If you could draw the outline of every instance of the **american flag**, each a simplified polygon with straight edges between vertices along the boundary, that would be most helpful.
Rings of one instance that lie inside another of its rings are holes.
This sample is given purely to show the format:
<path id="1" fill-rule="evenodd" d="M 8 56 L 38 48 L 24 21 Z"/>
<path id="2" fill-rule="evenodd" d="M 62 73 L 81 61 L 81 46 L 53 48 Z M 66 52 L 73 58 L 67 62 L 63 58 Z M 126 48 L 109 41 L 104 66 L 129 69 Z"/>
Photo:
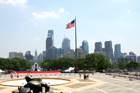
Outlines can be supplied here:
<path id="1" fill-rule="evenodd" d="M 72 21 L 65 26 L 67 26 L 66 29 L 68 29 L 75 26 L 75 20 Z"/>

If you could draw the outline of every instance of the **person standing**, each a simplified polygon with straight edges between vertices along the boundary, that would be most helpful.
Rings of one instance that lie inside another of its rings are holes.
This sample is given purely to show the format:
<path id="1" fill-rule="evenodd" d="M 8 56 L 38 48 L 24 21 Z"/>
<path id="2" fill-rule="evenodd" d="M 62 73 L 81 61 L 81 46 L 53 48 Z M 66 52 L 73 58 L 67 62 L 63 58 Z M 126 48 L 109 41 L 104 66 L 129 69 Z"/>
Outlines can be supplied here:
<path id="1" fill-rule="evenodd" d="M 81 74 L 80 72 L 79 77 L 81 80 Z"/>
<path id="2" fill-rule="evenodd" d="M 86 78 L 86 74 L 84 74 L 84 81 Z"/>
<path id="3" fill-rule="evenodd" d="M 13 78 L 13 74 L 11 74 L 11 80 Z"/>
<path id="4" fill-rule="evenodd" d="M 19 75 L 17 72 L 17 77 L 18 79 Z"/>

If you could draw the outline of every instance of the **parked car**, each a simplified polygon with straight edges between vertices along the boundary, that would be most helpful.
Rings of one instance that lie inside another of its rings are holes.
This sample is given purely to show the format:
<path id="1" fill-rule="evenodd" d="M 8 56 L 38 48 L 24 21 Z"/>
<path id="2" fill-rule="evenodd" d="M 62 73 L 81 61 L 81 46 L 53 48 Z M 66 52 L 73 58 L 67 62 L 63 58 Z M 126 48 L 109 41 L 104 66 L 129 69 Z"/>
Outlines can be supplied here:
<path id="1" fill-rule="evenodd" d="M 110 69 L 108 69 L 107 72 L 114 72 L 114 70 Z"/>
<path id="2" fill-rule="evenodd" d="M 127 72 L 128 70 L 127 69 L 123 69 L 123 72 Z"/>
<path id="3" fill-rule="evenodd" d="M 128 68 L 127 71 L 133 71 L 133 68 Z"/>
<path id="4" fill-rule="evenodd" d="M 105 73 L 107 71 L 103 70 L 98 71 L 101 73 Z"/>

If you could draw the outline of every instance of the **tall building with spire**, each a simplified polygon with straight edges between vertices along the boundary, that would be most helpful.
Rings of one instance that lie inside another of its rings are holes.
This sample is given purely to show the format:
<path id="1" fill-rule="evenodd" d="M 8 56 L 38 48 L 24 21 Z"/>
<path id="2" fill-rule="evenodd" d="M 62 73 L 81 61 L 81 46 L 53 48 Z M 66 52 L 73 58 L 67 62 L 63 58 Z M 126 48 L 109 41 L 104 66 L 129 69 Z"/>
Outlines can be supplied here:
<path id="1" fill-rule="evenodd" d="M 33 62 L 38 62 L 37 50 L 36 48 L 35 52 L 35 56 L 33 58 Z"/>
<path id="2" fill-rule="evenodd" d="M 37 56 L 37 50 L 35 50 L 35 56 Z"/>

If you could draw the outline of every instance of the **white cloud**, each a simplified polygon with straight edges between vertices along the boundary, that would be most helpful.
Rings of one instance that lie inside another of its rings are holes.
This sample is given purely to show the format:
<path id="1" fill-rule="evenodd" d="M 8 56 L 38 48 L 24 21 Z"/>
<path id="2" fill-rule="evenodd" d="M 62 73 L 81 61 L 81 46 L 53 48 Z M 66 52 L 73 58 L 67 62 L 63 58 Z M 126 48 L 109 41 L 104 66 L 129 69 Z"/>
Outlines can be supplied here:
<path id="1" fill-rule="evenodd" d="M 39 24 L 35 23 L 33 24 L 37 25 Z"/>
<path id="2" fill-rule="evenodd" d="M 58 12 L 58 14 L 63 13 L 64 13 L 65 9 L 64 8 L 60 8 Z"/>
<path id="3" fill-rule="evenodd" d="M 50 11 L 52 12 L 47 12 L 47 11 L 40 13 L 33 12 L 32 15 L 36 17 L 37 19 L 40 18 L 44 19 L 45 18 L 56 18 L 60 17 L 60 14 L 65 13 L 65 10 L 64 8 L 61 8 L 57 11 L 59 12 Z M 68 14 L 70 12 L 66 12 Z"/>
<path id="4" fill-rule="evenodd" d="M 0 0 L 0 3 L 10 4 L 14 5 L 19 4 L 24 4 L 28 1 L 26 0 Z"/>
<path id="5" fill-rule="evenodd" d="M 42 40 L 39 38 L 34 38 L 34 40 Z"/>
<path id="6" fill-rule="evenodd" d="M 69 14 L 71 13 L 67 12 L 65 13 Z"/>
<path id="7" fill-rule="evenodd" d="M 41 14 L 33 13 L 32 14 L 37 18 L 55 18 L 59 17 L 59 14 L 58 14 L 53 11 L 49 12 L 42 12 Z"/>
<path id="8" fill-rule="evenodd" d="M 129 13 L 132 11 L 128 10 L 126 11 Z"/>
<path id="9" fill-rule="evenodd" d="M 28 1 L 26 0 L 0 0 L 0 3 L 3 4 L 8 4 L 15 5 L 19 5 L 23 8 L 27 8 L 26 7 L 24 4 Z"/>

